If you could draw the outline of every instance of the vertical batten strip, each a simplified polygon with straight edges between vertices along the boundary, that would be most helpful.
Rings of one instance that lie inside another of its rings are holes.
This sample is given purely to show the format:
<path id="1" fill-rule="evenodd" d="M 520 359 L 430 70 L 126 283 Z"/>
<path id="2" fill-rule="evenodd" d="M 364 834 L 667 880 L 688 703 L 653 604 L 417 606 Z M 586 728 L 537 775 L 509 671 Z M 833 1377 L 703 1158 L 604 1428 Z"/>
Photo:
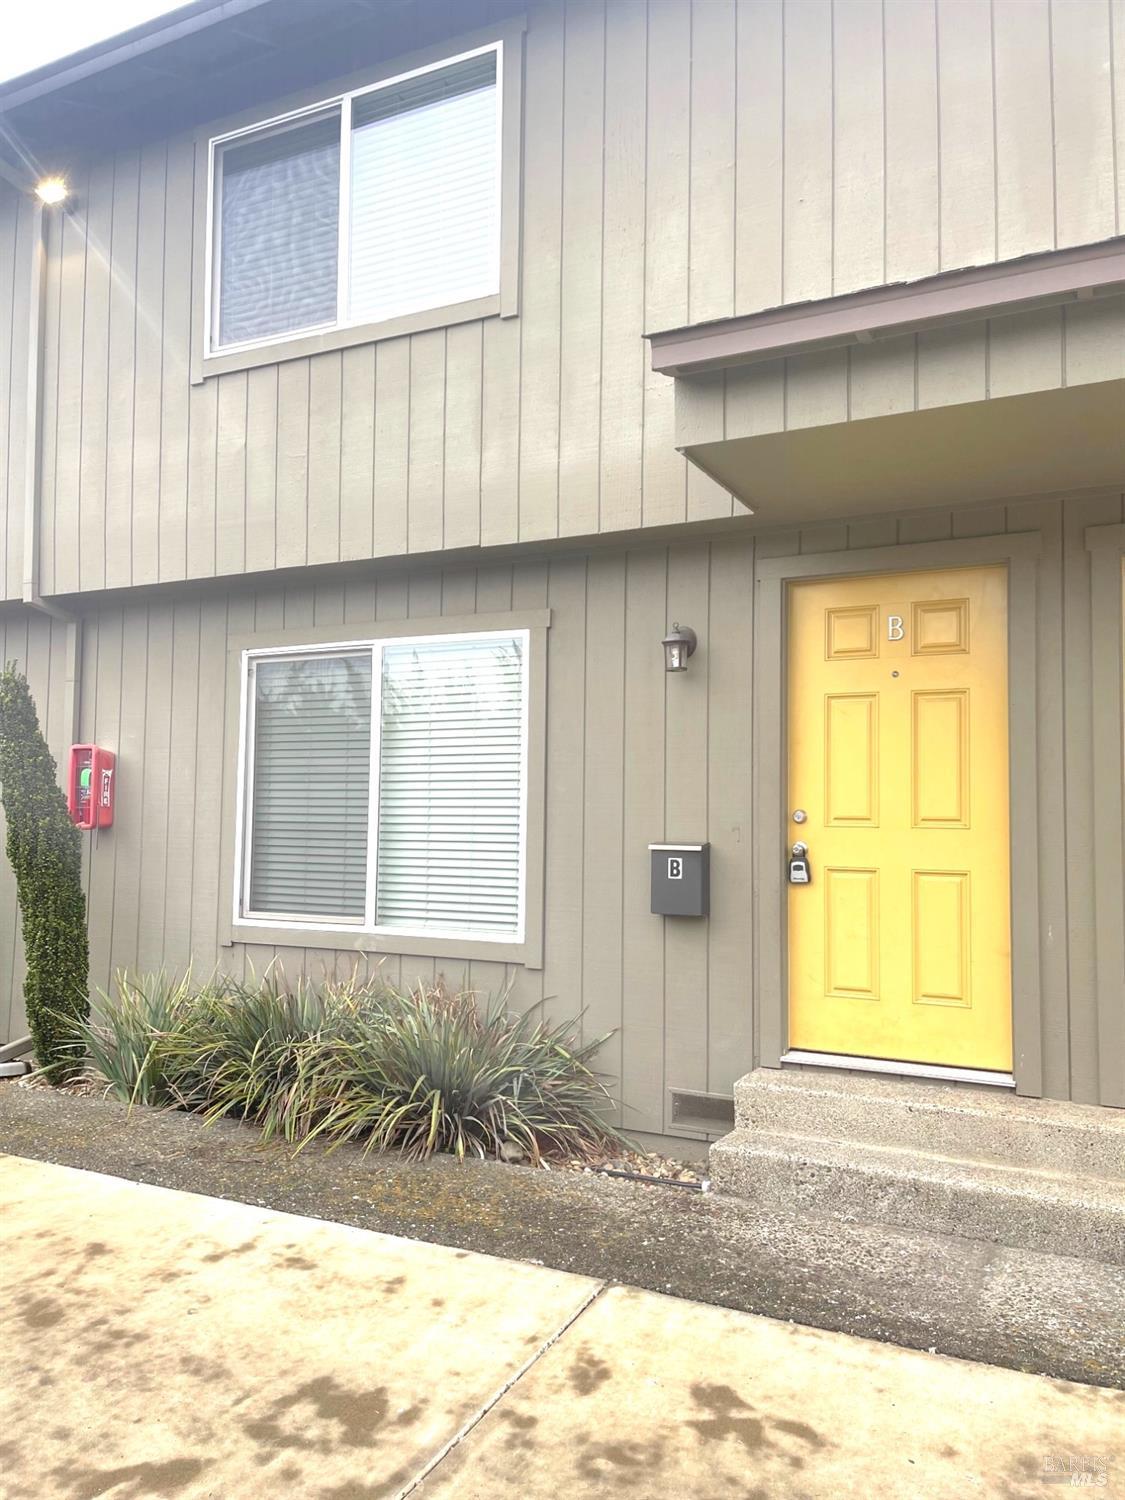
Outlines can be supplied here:
<path id="1" fill-rule="evenodd" d="M 678 545 L 669 555 L 667 620 L 696 626 L 700 643 L 687 671 L 667 683 L 665 719 L 666 748 L 663 841 L 701 843 L 710 839 L 707 766 L 709 762 L 709 677 L 711 652 L 722 647 L 708 633 L 711 547 L 707 542 Z M 668 1095 L 672 1089 L 707 1090 L 709 1010 L 708 921 L 664 919 L 666 1052 L 664 1086 L 665 1106 L 664 1129 L 671 1123 Z"/>
<path id="2" fill-rule="evenodd" d="M 736 44 L 736 83 L 738 107 L 736 121 L 735 258 L 735 315 L 742 315 L 780 304 L 783 300 L 784 138 L 784 0 L 738 0 Z"/>
<path id="3" fill-rule="evenodd" d="M 840 3 L 833 7 L 833 59 L 832 291 L 834 295 L 882 284 L 885 280 L 885 129 L 883 31 L 881 6 Z"/>
<path id="4" fill-rule="evenodd" d="M 587 1037 L 614 1033 L 599 1055 L 599 1068 L 619 1078 L 622 1072 L 624 975 L 621 950 L 622 858 L 624 836 L 626 592 L 626 571 L 621 557 L 610 555 L 589 559 L 586 610 L 587 657 L 584 674 L 585 772 L 583 779 L 582 824 L 584 831 L 579 887 L 582 916 L 581 929 L 584 1021 Z M 627 852 L 643 864 L 643 845 Z"/>
<path id="5" fill-rule="evenodd" d="M 784 11 L 785 37 L 784 281 L 782 301 L 795 303 L 832 294 L 833 114 L 832 9 L 830 0 L 806 0 L 800 5 L 787 4 Z"/>
<path id="6" fill-rule="evenodd" d="M 189 356 L 193 310 L 191 272 L 193 231 L 202 234 L 202 226 L 193 226 L 195 152 L 191 137 L 170 141 L 168 151 L 164 236 L 164 306 L 163 310 L 160 462 L 158 509 L 159 580 L 163 582 L 186 577 L 187 510 L 190 413 Z"/>
<path id="7" fill-rule="evenodd" d="M 990 262 L 996 257 L 995 119 L 993 106 L 991 8 L 987 0 L 938 0 L 940 135 L 940 215 L 941 271 Z"/>
<path id="8" fill-rule="evenodd" d="M 642 509 L 642 475 L 644 444 L 644 396 L 648 349 L 636 332 L 644 326 L 645 270 L 645 174 L 647 26 L 645 7 L 609 5 L 606 10 L 601 259 L 599 530 L 615 530 L 640 525 Z"/>
<path id="9" fill-rule="evenodd" d="M 1109 62 L 1111 57 L 1110 16 L 1107 0 L 1067 0 L 1064 6 L 1054 0 L 1052 35 L 1053 118 L 1058 246 L 1062 247 L 1092 242 L 1111 236 L 1115 230 L 1114 131 L 1114 83 Z"/>
<path id="10" fill-rule="evenodd" d="M 1055 247 L 1055 158 L 1052 121 L 1050 0 L 1026 0 L 1020 5 L 1002 4 L 994 7 L 997 215 L 997 257 L 1001 259 Z"/>
<path id="11" fill-rule="evenodd" d="M 1094 911 L 1099 1103 L 1121 1107 L 1125 1102 L 1125 1010 L 1120 1002 L 1125 965 L 1125 812 L 1123 805 L 1123 712 L 1125 700 L 1125 525 L 1088 529 L 1085 540 L 1091 553 L 1091 616 L 1095 646 L 1092 663 L 1092 766 L 1097 825 L 1094 847 Z"/>
<path id="12" fill-rule="evenodd" d="M 885 110 L 885 207 L 886 277 L 889 282 L 916 279 L 937 273 L 941 269 L 938 63 L 935 0 L 884 0 Z"/>
<path id="13" fill-rule="evenodd" d="M 560 314 L 562 246 L 562 183 L 565 130 L 564 100 L 565 10 L 560 4 L 539 12 L 527 38 L 524 134 L 523 242 L 520 317 L 521 328 L 518 540 L 538 540 L 558 535 L 560 347 Z"/>
<path id="14" fill-rule="evenodd" d="M 135 423 L 138 323 L 138 271 L 141 157 L 138 150 L 120 152 L 116 163 L 112 211 L 112 249 L 109 310 L 104 558 L 104 580 L 106 587 L 127 587 L 133 580 L 133 457 L 137 436 Z"/>
<path id="15" fill-rule="evenodd" d="M 565 125 L 562 183 L 562 240 L 559 301 L 560 335 L 558 534 L 584 535 L 598 531 L 600 504 L 602 286 L 604 245 L 603 207 L 606 43 L 606 0 L 566 0 L 563 116 Z"/>
<path id="16" fill-rule="evenodd" d="M 163 354 L 165 201 L 167 192 L 167 144 L 157 143 L 142 147 L 139 168 L 137 237 L 136 304 L 130 488 L 131 492 L 130 583 L 153 584 L 159 576 L 160 483 L 162 463 L 162 362 Z"/>
<path id="17" fill-rule="evenodd" d="M 339 350 L 315 356 L 310 362 L 308 488 L 308 560 L 309 565 L 339 561 L 341 553 L 341 460 L 343 409 L 343 356 Z"/>

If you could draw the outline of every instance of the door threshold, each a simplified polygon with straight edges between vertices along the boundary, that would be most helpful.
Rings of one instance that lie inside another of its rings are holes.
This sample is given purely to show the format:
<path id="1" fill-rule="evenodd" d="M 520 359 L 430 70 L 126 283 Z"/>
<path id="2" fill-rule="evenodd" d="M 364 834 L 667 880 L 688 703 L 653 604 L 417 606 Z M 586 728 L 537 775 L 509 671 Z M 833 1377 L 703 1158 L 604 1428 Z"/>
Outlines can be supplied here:
<path id="1" fill-rule="evenodd" d="M 790 1050 L 781 1056 L 780 1063 L 805 1066 L 818 1066 L 923 1078 L 940 1081 L 968 1083 L 1014 1089 L 1016 1083 L 1012 1074 L 987 1070 L 927 1064 L 798 1050 Z"/>

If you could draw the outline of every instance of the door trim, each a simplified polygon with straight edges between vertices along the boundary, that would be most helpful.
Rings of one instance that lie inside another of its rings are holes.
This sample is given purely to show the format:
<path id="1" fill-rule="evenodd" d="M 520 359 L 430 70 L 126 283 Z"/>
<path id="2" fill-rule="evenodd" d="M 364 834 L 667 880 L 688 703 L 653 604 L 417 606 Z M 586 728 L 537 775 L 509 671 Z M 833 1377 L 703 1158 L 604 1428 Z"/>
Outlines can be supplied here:
<path id="1" fill-rule="evenodd" d="M 1009 785 L 1011 807 L 1019 812 L 1010 819 L 1013 1043 L 1013 1074 L 1019 1094 L 1042 1094 L 1042 1009 L 1039 966 L 1039 859 L 1037 713 L 1037 583 L 1043 535 L 1037 531 L 822 553 L 755 558 L 754 772 L 754 825 L 759 831 L 756 850 L 757 882 L 754 940 L 758 1021 L 758 1063 L 778 1068 L 788 1045 L 787 904 L 783 874 L 788 832 L 786 787 L 787 739 L 786 662 L 787 584 L 810 579 L 920 571 L 992 564 L 1008 564 Z"/>

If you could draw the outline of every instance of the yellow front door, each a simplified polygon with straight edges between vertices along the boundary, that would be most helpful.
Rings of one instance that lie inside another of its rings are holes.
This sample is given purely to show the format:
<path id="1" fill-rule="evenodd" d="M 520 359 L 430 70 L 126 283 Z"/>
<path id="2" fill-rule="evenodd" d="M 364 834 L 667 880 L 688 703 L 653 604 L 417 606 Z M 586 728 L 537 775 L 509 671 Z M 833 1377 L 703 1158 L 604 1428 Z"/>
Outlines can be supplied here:
<path id="1" fill-rule="evenodd" d="M 790 1048 L 998 1071 L 1011 1070 L 1007 664 L 1007 577 L 1004 568 L 969 568 L 792 584 L 789 602 L 788 839 L 808 844 L 810 883 L 788 886 Z"/>

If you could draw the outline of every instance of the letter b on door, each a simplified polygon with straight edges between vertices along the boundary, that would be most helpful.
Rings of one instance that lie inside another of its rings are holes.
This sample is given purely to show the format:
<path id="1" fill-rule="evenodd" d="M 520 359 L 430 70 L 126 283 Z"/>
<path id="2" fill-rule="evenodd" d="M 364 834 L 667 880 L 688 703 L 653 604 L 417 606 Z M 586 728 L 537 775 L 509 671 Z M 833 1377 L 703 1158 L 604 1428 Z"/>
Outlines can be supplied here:
<path id="1" fill-rule="evenodd" d="M 904 626 L 903 617 L 896 615 L 888 615 L 888 641 L 898 641 L 904 639 Z"/>

